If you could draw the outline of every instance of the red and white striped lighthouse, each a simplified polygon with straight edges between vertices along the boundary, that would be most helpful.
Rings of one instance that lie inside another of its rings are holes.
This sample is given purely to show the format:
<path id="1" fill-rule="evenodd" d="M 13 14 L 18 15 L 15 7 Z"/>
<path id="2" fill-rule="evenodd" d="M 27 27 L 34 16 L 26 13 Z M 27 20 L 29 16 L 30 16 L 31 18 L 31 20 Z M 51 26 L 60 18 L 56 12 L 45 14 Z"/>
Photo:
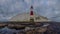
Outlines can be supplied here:
<path id="1" fill-rule="evenodd" d="M 34 14 L 33 10 L 33 6 L 31 6 L 30 11 L 30 16 L 33 16 Z"/>
<path id="2" fill-rule="evenodd" d="M 30 9 L 30 21 L 34 21 L 34 17 L 33 6 L 31 6 Z"/>

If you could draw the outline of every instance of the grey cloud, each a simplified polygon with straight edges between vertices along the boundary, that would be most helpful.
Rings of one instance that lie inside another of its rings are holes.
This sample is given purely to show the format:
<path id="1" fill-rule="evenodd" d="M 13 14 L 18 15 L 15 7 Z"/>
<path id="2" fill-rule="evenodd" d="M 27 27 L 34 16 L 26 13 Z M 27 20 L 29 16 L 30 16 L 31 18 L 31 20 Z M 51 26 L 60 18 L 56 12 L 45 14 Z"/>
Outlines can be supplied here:
<path id="1" fill-rule="evenodd" d="M 0 13 L 1 19 L 0 17 L 1 20 L 5 20 L 6 18 L 6 20 L 10 18 L 12 16 L 16 15 L 16 14 L 24 12 L 23 10 L 25 10 L 27 8 L 27 4 L 22 0 L 0 0 Z M 24 7 L 25 5 L 26 7 Z M 1 17 L 1 15 L 2 15 L 2 16 Z"/>
<path id="2" fill-rule="evenodd" d="M 60 4 L 59 3 L 60 3 L 60 0 L 0 0 L 0 16 L 2 17 L 0 19 L 2 19 L 5 20 L 5 17 L 6 19 L 9 19 L 10 17 L 15 16 L 16 14 L 22 13 L 22 12 L 26 12 L 26 11 L 28 12 L 29 11 L 29 8 L 31 6 L 31 3 L 34 7 L 35 10 L 39 14 L 43 16 L 45 16 L 48 17 L 49 19 L 57 21 L 57 20 L 60 20 L 60 19 L 57 18 L 60 17 Z M 56 18 L 52 18 L 52 17 L 56 17 Z M 2 15 L 2 16 L 1 15 Z M 57 16 L 57 17 L 56 16 Z"/>

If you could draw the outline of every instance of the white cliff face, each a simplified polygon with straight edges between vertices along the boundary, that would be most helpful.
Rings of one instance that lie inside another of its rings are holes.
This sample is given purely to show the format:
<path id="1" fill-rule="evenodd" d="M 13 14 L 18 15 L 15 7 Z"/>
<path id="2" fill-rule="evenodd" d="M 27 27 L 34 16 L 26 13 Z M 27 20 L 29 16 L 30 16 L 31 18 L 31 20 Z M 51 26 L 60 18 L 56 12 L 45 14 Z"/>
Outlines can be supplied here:
<path id="1" fill-rule="evenodd" d="M 19 21 L 23 22 L 24 21 L 29 22 L 30 21 L 30 17 L 29 13 L 21 13 L 23 14 L 19 14 L 11 18 L 9 21 Z M 47 18 L 36 14 L 34 14 L 33 18 L 35 22 L 47 21 L 49 21 Z"/>

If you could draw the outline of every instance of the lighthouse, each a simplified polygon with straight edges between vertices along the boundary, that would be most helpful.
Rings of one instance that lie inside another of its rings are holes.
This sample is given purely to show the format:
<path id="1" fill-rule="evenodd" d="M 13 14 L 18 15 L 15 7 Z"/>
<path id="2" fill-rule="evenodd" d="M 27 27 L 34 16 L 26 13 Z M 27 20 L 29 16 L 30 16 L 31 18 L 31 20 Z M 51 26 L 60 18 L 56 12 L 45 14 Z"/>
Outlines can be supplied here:
<path id="1" fill-rule="evenodd" d="M 33 6 L 31 6 L 30 9 L 30 22 L 34 22 L 34 17 Z"/>

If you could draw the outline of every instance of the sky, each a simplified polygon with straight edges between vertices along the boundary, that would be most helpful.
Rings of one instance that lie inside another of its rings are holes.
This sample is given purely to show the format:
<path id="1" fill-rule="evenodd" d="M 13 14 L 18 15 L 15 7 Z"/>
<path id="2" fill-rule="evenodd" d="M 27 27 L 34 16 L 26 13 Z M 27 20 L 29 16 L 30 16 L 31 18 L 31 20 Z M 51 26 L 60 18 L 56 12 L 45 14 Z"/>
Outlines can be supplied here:
<path id="1" fill-rule="evenodd" d="M 44 16 L 53 21 L 60 21 L 60 3 L 59 5 L 60 1 L 60 0 L 0 0 L 0 21 L 6 21 L 10 19 L 14 16 L 15 16 L 20 13 L 28 12 L 31 5 L 33 5 L 34 6 L 34 10 L 40 15 Z"/>

